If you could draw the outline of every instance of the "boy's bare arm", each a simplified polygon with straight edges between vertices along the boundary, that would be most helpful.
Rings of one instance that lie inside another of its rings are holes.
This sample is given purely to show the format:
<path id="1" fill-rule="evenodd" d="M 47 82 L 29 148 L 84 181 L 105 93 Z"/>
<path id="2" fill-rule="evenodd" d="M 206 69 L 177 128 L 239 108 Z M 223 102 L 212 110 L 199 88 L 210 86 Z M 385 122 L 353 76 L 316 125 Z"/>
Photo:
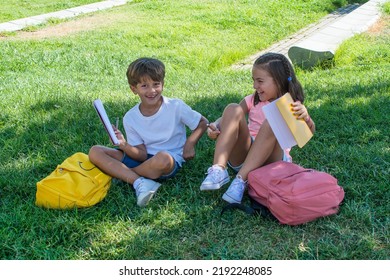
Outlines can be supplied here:
<path id="1" fill-rule="evenodd" d="M 121 150 L 130 157 L 136 160 L 141 161 L 145 161 L 147 158 L 147 151 L 145 145 L 141 144 L 142 145 L 133 146 L 127 143 L 127 142 L 121 131 L 116 128 L 118 127 L 113 126 L 114 131 L 119 141 L 119 143 L 118 148 Z"/>
<path id="2" fill-rule="evenodd" d="M 184 146 L 183 153 L 183 158 L 186 160 L 190 160 L 194 158 L 195 156 L 195 146 L 202 136 L 206 130 L 207 129 L 208 121 L 205 117 L 202 116 L 200 121 L 196 129 L 192 131 L 192 132 L 187 139 L 187 140 Z"/>

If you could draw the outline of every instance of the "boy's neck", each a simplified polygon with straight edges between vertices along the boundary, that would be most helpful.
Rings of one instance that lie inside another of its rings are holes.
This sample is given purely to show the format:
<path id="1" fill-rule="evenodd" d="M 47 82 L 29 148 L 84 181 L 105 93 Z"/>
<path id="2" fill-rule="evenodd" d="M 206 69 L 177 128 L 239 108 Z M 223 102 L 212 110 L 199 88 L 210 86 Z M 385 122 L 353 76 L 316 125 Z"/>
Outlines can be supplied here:
<path id="1" fill-rule="evenodd" d="M 142 115 L 148 117 L 153 115 L 157 113 L 161 106 L 163 101 L 163 96 L 161 96 L 159 102 L 152 106 L 146 104 L 141 102 L 139 106 L 139 109 Z"/>

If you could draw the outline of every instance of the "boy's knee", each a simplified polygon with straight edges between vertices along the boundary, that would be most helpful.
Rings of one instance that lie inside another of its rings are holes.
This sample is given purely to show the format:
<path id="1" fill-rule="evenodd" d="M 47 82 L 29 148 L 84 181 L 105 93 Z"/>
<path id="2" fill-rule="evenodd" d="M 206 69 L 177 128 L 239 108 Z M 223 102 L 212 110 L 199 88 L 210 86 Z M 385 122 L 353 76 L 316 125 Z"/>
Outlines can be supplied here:
<path id="1" fill-rule="evenodd" d="M 102 150 L 101 146 L 95 145 L 96 146 L 92 146 L 89 151 L 88 155 L 91 162 L 95 162 L 99 154 L 101 154 Z"/>
<path id="2" fill-rule="evenodd" d="M 167 170 L 171 169 L 174 164 L 174 160 L 172 156 L 169 153 L 162 151 L 160 152 L 159 152 L 154 156 L 159 167 L 159 169 L 163 170 Z"/>

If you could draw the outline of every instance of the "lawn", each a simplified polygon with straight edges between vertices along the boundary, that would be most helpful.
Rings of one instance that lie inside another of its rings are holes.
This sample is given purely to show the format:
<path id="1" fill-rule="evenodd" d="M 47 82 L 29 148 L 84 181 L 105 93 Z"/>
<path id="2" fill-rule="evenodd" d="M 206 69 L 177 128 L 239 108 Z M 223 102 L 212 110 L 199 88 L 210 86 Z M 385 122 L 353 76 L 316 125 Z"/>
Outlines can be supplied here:
<path id="1" fill-rule="evenodd" d="M 211 162 L 215 143 L 204 136 L 198 144 L 196 158 L 185 165 L 176 177 L 165 182 L 148 207 L 139 209 L 131 186 L 114 180 L 106 198 L 93 208 L 62 211 L 35 207 L 36 182 L 48 175 L 64 159 L 76 152 L 87 152 L 95 144 L 109 145 L 109 140 L 92 106 L 94 98 L 102 99 L 110 116 L 121 116 L 139 101 L 129 90 L 125 75 L 128 63 L 141 56 L 157 57 L 165 63 L 167 69 L 165 95 L 180 98 L 211 120 L 217 119 L 228 102 L 238 102 L 253 91 L 249 70 L 232 70 L 232 65 L 311 24 L 338 7 L 330 0 L 295 0 L 293 5 L 285 5 L 285 1 L 274 1 L 146 0 L 133 2 L 109 10 L 83 16 L 54 26 L 40 27 L 38 31 L 7 34 L 0 38 L 0 147 L 0 260 L 47 260 L 146 259 L 215 260 L 219 259 L 322 260 L 332 259 L 381 260 L 389 259 L 389 189 L 390 153 L 389 145 L 390 73 L 390 39 L 389 2 L 385 8 L 387 12 L 377 29 L 358 35 L 343 43 L 336 55 L 334 65 L 310 70 L 297 69 L 297 76 L 305 90 L 307 107 L 316 123 L 317 133 L 303 149 L 293 148 L 293 161 L 305 167 L 326 171 L 336 177 L 345 191 L 345 200 L 338 214 L 295 227 L 281 225 L 272 220 L 246 216 L 243 212 L 232 211 L 219 216 L 224 203 L 220 198 L 225 190 L 204 193 L 198 189 Z M 42 36 L 49 31 L 50 36 Z"/>
<path id="2" fill-rule="evenodd" d="M 3 0 L 0 6 L 0 23 L 18 19 L 38 15 L 53 12 L 66 9 L 88 4 L 94 3 L 100 1 L 94 0 L 70 0 L 72 1 L 64 0 L 55 1 L 45 0 L 7 0 Z"/>

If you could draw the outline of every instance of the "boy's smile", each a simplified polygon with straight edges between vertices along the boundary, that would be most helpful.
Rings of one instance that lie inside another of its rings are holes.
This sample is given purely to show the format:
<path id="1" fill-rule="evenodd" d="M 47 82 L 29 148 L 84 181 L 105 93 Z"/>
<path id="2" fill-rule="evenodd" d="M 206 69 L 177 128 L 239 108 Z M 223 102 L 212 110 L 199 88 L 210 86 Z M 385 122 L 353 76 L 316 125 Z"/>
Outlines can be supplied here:
<path id="1" fill-rule="evenodd" d="M 131 90 L 140 97 L 141 101 L 140 108 L 142 114 L 148 116 L 152 115 L 157 112 L 161 105 L 162 101 L 163 82 L 157 81 L 153 81 L 150 77 L 146 76 L 141 79 L 141 81 L 135 86 L 131 86 Z"/>

